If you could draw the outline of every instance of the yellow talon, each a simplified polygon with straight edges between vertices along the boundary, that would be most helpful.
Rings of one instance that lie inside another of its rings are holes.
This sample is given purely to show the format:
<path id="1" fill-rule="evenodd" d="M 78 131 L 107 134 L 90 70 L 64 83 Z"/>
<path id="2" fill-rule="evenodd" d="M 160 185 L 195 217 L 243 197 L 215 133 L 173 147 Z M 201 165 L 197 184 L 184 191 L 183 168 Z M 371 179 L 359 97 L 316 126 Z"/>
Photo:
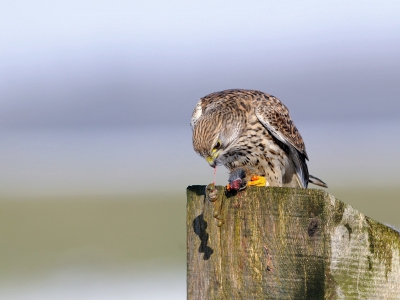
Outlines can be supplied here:
<path id="1" fill-rule="evenodd" d="M 247 183 L 248 186 L 266 186 L 267 181 L 265 177 L 261 176 L 252 176 L 251 179 L 252 180 Z"/>

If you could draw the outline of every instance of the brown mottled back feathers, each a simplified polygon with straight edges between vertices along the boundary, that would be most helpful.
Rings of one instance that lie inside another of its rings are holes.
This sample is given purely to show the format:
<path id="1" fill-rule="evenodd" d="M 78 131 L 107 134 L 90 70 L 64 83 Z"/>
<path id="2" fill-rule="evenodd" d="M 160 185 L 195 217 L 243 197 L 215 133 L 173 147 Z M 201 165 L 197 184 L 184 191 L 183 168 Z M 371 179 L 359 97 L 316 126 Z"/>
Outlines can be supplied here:
<path id="1" fill-rule="evenodd" d="M 283 142 L 288 142 L 293 146 L 308 159 L 304 142 L 299 132 L 290 117 L 288 108 L 277 98 L 271 95 L 266 94 L 262 92 L 255 92 L 260 95 L 255 99 L 256 114 L 261 123 L 279 139 Z"/>

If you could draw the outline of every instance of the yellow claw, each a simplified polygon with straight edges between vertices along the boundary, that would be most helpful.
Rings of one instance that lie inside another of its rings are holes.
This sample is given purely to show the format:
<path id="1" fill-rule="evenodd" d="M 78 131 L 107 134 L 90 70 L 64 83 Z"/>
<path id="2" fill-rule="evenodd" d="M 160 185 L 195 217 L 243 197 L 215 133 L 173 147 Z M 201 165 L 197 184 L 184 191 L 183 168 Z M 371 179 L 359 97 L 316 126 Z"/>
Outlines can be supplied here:
<path id="1" fill-rule="evenodd" d="M 265 177 L 261 176 L 252 176 L 251 181 L 250 181 L 246 184 L 249 186 L 266 186 L 267 181 Z"/>

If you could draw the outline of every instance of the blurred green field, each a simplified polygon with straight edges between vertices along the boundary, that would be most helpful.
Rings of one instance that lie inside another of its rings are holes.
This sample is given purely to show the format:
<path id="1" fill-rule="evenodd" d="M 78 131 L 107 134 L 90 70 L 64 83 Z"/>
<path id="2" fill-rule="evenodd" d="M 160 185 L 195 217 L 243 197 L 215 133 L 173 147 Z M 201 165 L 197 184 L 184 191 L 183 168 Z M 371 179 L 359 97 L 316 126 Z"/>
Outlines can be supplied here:
<path id="1" fill-rule="evenodd" d="M 175 266 L 184 270 L 186 263 L 186 230 L 185 226 L 186 202 L 185 190 L 178 194 L 135 196 L 102 196 L 34 199 L 1 199 L 0 204 L 0 239 L 1 243 L 0 272 L 1 277 L 35 274 L 69 266 L 131 267 L 152 261 Z M 400 188 L 365 189 L 334 189 L 328 190 L 331 194 L 354 207 L 363 213 L 383 223 L 399 226 Z"/>
<path id="2" fill-rule="evenodd" d="M 147 261 L 156 260 L 166 264 L 178 264 L 185 268 L 186 249 L 185 232 L 185 190 L 181 195 L 155 196 L 76 197 L 20 200 L 11 200 L 3 199 L 0 203 L 0 236 L 1 244 L 0 267 L 0 276 L 26 275 L 49 271 L 67 266 L 114 267 L 128 268 Z"/>
<path id="3" fill-rule="evenodd" d="M 352 206 L 365 215 L 385 224 L 389 224 L 397 228 L 400 228 L 400 187 L 357 187 L 353 188 L 336 188 L 328 189 L 328 192 L 344 202 Z"/>

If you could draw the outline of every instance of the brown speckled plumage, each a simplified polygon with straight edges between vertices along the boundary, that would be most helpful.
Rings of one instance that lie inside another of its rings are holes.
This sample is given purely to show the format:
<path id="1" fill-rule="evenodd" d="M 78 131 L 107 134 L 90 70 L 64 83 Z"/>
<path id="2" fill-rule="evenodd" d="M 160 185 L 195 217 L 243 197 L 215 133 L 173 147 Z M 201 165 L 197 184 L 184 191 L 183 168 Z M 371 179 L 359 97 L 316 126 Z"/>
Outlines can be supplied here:
<path id="1" fill-rule="evenodd" d="M 287 108 L 280 100 L 275 97 L 259 91 L 235 89 L 213 93 L 202 98 L 197 104 L 192 115 L 191 124 L 193 131 L 193 147 L 197 153 L 207 159 L 211 167 L 221 163 L 231 171 L 241 168 L 253 174 L 266 177 L 268 186 L 307 187 L 309 181 L 324 186 L 324 183 L 309 175 L 306 162 L 308 158 L 302 137 L 291 119 Z"/>

